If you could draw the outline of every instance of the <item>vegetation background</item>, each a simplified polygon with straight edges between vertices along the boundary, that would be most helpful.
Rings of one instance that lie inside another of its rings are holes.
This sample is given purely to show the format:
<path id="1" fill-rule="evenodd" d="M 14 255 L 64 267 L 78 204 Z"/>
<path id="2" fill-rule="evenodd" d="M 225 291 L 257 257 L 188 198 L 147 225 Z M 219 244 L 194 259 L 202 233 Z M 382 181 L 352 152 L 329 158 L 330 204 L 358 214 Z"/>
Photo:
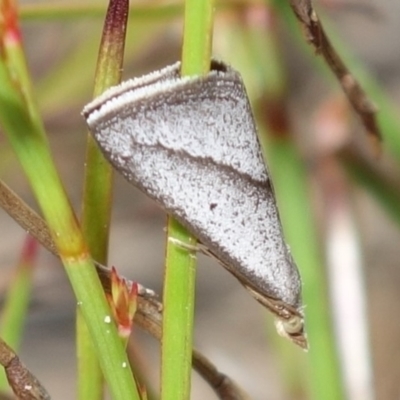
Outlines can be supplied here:
<path id="1" fill-rule="evenodd" d="M 355 117 L 348 117 L 344 97 L 337 86 L 292 35 L 282 19 L 275 16 L 273 23 L 285 78 L 285 99 L 295 140 L 307 167 L 314 195 L 310 201 L 315 210 L 321 237 L 327 226 L 326 214 L 332 206 L 316 188 L 339 186 L 338 191 L 328 192 L 337 197 L 343 211 L 350 210 L 357 228 L 352 233 L 362 265 L 367 301 L 374 385 L 377 399 L 390 400 L 400 396 L 400 321 L 397 317 L 400 302 L 399 227 L 392 214 L 386 212 L 372 191 L 355 184 L 333 168 L 326 169 L 325 148 L 336 147 L 315 131 L 338 132 L 346 137 L 348 131 L 362 131 Z M 91 97 L 95 64 L 106 5 L 103 1 L 89 13 L 78 12 L 83 3 L 69 3 L 71 12 L 39 13 L 39 2 L 21 2 L 23 39 L 37 94 L 56 163 L 76 210 L 80 209 L 83 180 L 86 134 L 80 111 Z M 212 260 L 200 256 L 197 281 L 195 335 L 195 343 L 218 367 L 236 380 L 255 399 L 305 399 L 289 386 L 283 358 L 275 349 L 282 346 L 272 334 L 272 320 L 236 281 Z M 22 359 L 41 380 L 55 399 L 73 399 L 76 377 L 74 338 L 75 302 L 68 282 L 58 260 L 43 250 L 36 264 L 33 292 L 20 355 Z M 344 42 L 349 53 L 361 61 L 398 109 L 400 99 L 400 56 L 397 39 L 400 33 L 400 6 L 395 0 L 319 0 L 314 3 L 339 42 Z M 165 214 L 134 188 L 116 175 L 112 230 L 109 260 L 125 275 L 161 293 L 164 261 Z M 132 14 L 128 30 L 124 79 L 157 69 L 181 58 L 182 16 L 177 10 L 168 14 Z M 261 3 L 255 1 L 241 14 L 229 4 L 216 13 L 213 53 L 240 69 L 256 104 L 257 98 L 255 72 L 244 57 L 242 38 L 258 24 L 271 22 Z M 0 211 L 0 297 L 4 293 L 24 239 L 24 233 L 5 212 Z M 32 206 L 36 207 L 26 181 L 8 144 L 0 135 L 0 176 Z M 145 368 L 156 384 L 158 377 L 158 344 L 136 329 L 131 347 L 139 354 Z M 399 170 L 385 145 L 380 167 L 396 187 Z M 212 393 L 202 381 L 194 377 L 193 399 L 211 398 Z M 354 360 L 355 369 L 362 367 Z M 351 296 L 344 301 L 352 302 Z"/>

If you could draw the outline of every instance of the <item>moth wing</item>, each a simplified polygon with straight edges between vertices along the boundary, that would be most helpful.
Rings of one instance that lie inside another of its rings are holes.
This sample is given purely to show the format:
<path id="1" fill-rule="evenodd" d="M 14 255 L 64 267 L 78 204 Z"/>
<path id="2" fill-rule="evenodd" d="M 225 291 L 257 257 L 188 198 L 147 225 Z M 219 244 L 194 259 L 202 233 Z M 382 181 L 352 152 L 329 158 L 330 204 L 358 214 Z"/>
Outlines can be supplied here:
<path id="1" fill-rule="evenodd" d="M 127 179 L 152 198 L 177 219 L 190 231 L 258 298 L 276 299 L 279 304 L 284 304 L 297 315 L 301 315 L 301 285 L 298 272 L 284 241 L 274 195 L 263 159 L 252 114 L 245 90 L 239 74 L 219 63 L 218 68 L 204 78 L 179 78 L 179 65 L 174 74 L 169 70 L 168 79 L 161 79 L 146 86 L 136 85 L 132 88 L 128 84 L 107 100 L 107 91 L 100 106 L 89 105 L 84 111 L 89 127 L 107 158 Z"/>

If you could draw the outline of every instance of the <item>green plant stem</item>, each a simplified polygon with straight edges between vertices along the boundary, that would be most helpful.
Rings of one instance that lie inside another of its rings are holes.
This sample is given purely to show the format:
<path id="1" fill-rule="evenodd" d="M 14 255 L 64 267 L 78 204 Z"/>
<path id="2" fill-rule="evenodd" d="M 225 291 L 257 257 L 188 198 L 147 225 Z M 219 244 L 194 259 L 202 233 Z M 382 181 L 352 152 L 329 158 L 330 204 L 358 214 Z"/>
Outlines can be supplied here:
<path id="1" fill-rule="evenodd" d="M 167 246 L 163 298 L 163 309 L 161 371 L 161 400 L 171 400 L 175 399 L 186 400 L 190 398 L 191 367 L 191 361 L 193 334 L 193 325 L 195 293 L 196 259 L 195 253 L 184 249 L 168 241 Z M 168 218 L 168 236 L 176 239 L 183 243 L 195 245 L 196 241 L 180 224 L 171 217 Z"/>
<path id="2" fill-rule="evenodd" d="M 351 151 L 347 152 L 341 152 L 339 155 L 339 159 L 349 175 L 355 183 L 361 186 L 373 196 L 386 211 L 393 221 L 400 225 L 400 191 L 399 186 L 395 186 L 388 178 L 387 176 L 379 172 L 368 162 L 357 154 Z"/>
<path id="3" fill-rule="evenodd" d="M 194 253 L 186 250 L 168 240 L 167 249 L 163 301 L 164 305 L 163 322 L 161 381 L 161 400 L 186 400 L 190 398 L 193 325 L 195 294 L 195 284 L 196 258 Z M 182 75 L 199 75 L 208 73 L 210 66 L 213 19 L 213 0 L 187 0 L 185 4 L 185 14 L 182 59 Z M 168 223 L 168 236 L 186 244 L 195 245 L 196 241 L 180 224 L 170 217 Z"/>
<path id="4" fill-rule="evenodd" d="M 76 327 L 77 367 L 78 370 L 77 375 L 77 398 L 83 400 L 89 398 L 95 400 L 101 400 L 103 397 L 103 376 L 91 335 L 84 318 L 79 309 L 77 309 L 76 318 Z"/>
<path id="5" fill-rule="evenodd" d="M 318 400 L 338 400 L 344 398 L 337 353 L 336 352 L 334 334 L 329 311 L 329 304 L 327 296 L 327 285 L 321 256 L 307 189 L 307 182 L 304 164 L 300 159 L 294 144 L 284 138 L 270 137 L 268 141 L 268 156 L 275 185 L 277 200 L 286 237 L 294 257 L 300 268 L 302 279 L 304 283 L 303 296 L 306 318 L 306 326 L 310 348 L 308 355 L 309 363 L 309 382 L 312 398 Z"/>
<path id="6" fill-rule="evenodd" d="M 111 166 L 104 158 L 92 136 L 88 132 L 85 168 L 85 175 L 83 199 L 82 230 L 93 258 L 104 265 L 107 263 L 109 232 L 111 213 L 113 175 Z M 129 1 L 125 0 L 110 1 L 106 16 L 95 78 L 94 97 L 100 94 L 107 88 L 120 82 L 122 70 Z M 78 398 L 82 400 L 90 399 L 101 400 L 103 396 L 102 376 L 96 353 L 91 340 L 90 333 L 78 312 L 77 325 L 78 363 Z"/>
<path id="7" fill-rule="evenodd" d="M 214 0 L 186 0 L 185 5 L 185 11 L 184 34 L 182 54 L 182 75 L 200 75 L 208 73 L 210 67 L 210 63 L 212 47 L 212 41 L 214 10 Z"/>
<path id="8" fill-rule="evenodd" d="M 36 197 L 38 203 L 45 217 L 76 297 L 77 303 L 81 309 L 100 359 L 103 371 L 109 384 L 114 399 L 126 400 L 139 399 L 128 360 L 114 324 L 109 322 L 111 314 L 98 277 L 77 222 L 53 162 L 40 116 L 33 101 L 33 96 L 30 90 L 30 79 L 20 41 L 20 35 L 17 22 L 10 19 L 3 20 L 5 29 L 1 38 L 2 51 L 0 55 L 0 123 L 20 162 Z M 12 7 L 13 3 L 2 2 L 3 8 Z M 11 11 L 7 16 L 17 15 Z"/>

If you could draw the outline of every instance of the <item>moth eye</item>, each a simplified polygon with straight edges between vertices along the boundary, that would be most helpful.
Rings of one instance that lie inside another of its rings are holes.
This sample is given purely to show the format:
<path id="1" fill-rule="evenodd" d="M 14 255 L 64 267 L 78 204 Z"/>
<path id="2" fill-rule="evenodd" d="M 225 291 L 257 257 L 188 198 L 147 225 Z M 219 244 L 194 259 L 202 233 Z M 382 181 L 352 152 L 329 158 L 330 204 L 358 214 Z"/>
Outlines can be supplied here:
<path id="1" fill-rule="evenodd" d="M 291 318 L 287 320 L 283 320 L 281 319 L 277 321 L 276 322 L 277 329 L 280 335 L 285 337 L 295 335 L 302 333 L 304 326 L 303 318 L 302 318 L 298 316 L 292 316 Z"/>
<path id="2" fill-rule="evenodd" d="M 295 334 L 300 333 L 303 329 L 304 325 L 302 317 L 294 316 L 293 317 L 286 321 L 282 321 L 285 331 L 289 334 Z"/>

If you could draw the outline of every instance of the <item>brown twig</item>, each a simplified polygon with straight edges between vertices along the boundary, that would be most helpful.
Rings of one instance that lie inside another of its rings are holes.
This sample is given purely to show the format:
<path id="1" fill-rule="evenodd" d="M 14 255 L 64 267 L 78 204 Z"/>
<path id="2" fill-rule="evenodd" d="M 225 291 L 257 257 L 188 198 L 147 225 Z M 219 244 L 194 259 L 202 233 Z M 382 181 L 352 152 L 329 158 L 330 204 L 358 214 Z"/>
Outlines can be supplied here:
<path id="1" fill-rule="evenodd" d="M 376 119 L 377 108 L 368 97 L 365 92 L 356 79 L 348 69 L 330 42 L 326 34 L 315 10 L 310 0 L 290 0 L 290 4 L 297 18 L 300 22 L 305 32 L 307 41 L 313 46 L 317 54 L 321 54 L 330 68 L 337 78 L 354 110 L 359 116 L 365 128 L 375 154 L 379 156 L 381 149 L 380 145 L 381 135 Z"/>
<path id="2" fill-rule="evenodd" d="M 38 380 L 21 362 L 13 350 L 0 338 L 0 364 L 4 367 L 8 381 L 15 395 L 21 400 L 51 400 L 50 396 Z"/>
<path id="3" fill-rule="evenodd" d="M 57 256 L 57 248 L 51 236 L 45 221 L 22 200 L 4 183 L 0 181 L 0 206 L 25 230 L 37 239 L 39 243 L 40 243 L 53 254 Z"/>
<path id="4" fill-rule="evenodd" d="M 0 181 L 0 206 L 24 229 L 37 239 L 45 248 L 58 257 L 57 249 L 53 241 L 49 230 L 44 220 L 10 189 L 4 182 Z M 218 371 L 216 367 L 199 352 L 193 349 L 193 366 L 203 378 L 207 381 L 217 394 L 221 400 L 249 400 L 248 396 L 228 377 L 224 374 Z M 149 296 L 150 290 L 143 290 L 139 292 L 138 305 L 138 309 L 135 316 L 135 322 L 143 329 L 160 341 L 161 336 L 162 316 L 162 304 L 156 300 L 154 296 Z M 110 293 L 111 284 L 110 279 L 111 270 L 101 264 L 95 263 L 96 268 L 102 283 L 105 292 Z M 48 399 L 45 397 L 19 397 L 22 399 L 32 400 L 41 399 Z M 127 283 L 132 283 L 127 278 Z M 1 358 L 0 363 L 4 365 Z"/>

